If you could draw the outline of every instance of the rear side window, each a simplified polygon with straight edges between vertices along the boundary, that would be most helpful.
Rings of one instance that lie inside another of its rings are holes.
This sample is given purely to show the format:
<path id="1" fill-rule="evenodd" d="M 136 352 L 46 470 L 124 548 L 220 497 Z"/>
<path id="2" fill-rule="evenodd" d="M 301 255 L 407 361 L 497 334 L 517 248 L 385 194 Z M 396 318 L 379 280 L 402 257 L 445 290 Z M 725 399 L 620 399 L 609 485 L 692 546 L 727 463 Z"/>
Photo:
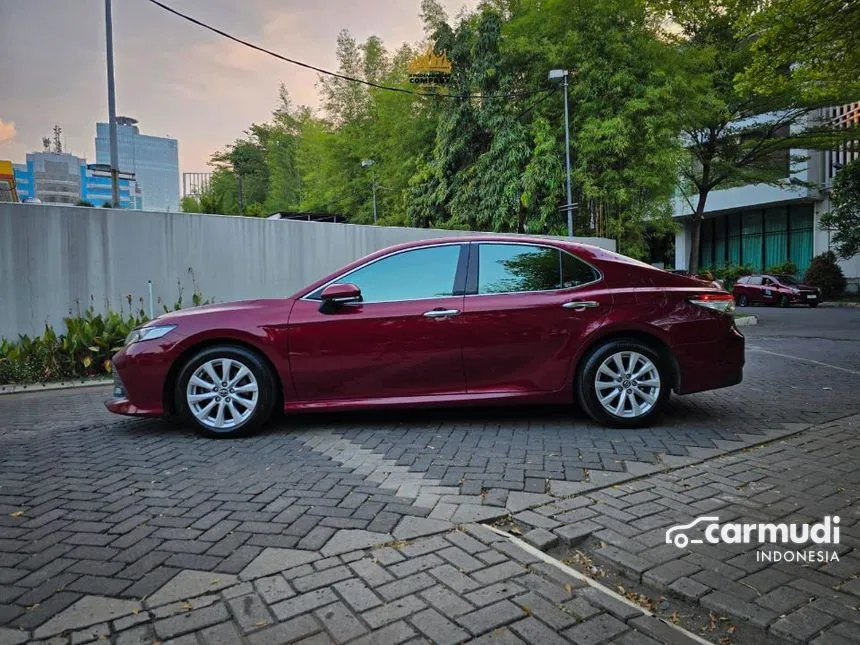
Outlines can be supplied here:
<path id="1" fill-rule="evenodd" d="M 478 294 L 487 294 L 544 291 L 573 287 L 596 280 L 599 276 L 594 269 L 574 256 L 554 248 L 520 244 L 481 244 L 479 254 L 478 279 Z"/>
<path id="2" fill-rule="evenodd" d="M 762 283 L 762 277 L 758 276 L 752 276 L 754 277 L 750 277 L 748 283 L 752 285 L 761 285 Z"/>
<path id="3" fill-rule="evenodd" d="M 595 269 L 578 258 L 564 251 L 560 251 L 562 268 L 562 288 L 570 288 L 596 281 L 600 277 L 598 273 Z"/>
<path id="4" fill-rule="evenodd" d="M 745 284 L 749 282 L 749 278 L 747 277 L 742 277 L 737 280 L 737 283 L 741 284 Z"/>

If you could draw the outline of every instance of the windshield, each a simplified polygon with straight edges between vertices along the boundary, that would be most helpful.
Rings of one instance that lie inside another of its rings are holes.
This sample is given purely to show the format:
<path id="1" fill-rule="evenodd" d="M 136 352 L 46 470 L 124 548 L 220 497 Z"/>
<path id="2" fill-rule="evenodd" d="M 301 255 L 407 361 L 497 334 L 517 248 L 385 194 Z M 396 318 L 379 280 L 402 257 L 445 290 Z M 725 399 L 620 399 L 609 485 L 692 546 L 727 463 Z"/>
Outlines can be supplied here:
<path id="1" fill-rule="evenodd" d="M 774 276 L 782 283 L 788 285 L 797 285 L 802 284 L 794 278 L 790 276 Z"/>

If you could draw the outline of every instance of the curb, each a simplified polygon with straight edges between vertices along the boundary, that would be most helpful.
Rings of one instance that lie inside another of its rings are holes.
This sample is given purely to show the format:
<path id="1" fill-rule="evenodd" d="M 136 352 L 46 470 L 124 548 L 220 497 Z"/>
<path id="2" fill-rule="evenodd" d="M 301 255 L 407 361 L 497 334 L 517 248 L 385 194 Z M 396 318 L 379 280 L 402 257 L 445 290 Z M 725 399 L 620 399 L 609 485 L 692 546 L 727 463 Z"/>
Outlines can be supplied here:
<path id="1" fill-rule="evenodd" d="M 748 315 L 733 319 L 736 327 L 740 327 L 747 326 L 753 326 L 758 324 L 758 318 L 753 315 Z"/>
<path id="2" fill-rule="evenodd" d="M 838 301 L 832 301 L 828 302 L 821 302 L 818 307 L 829 308 L 860 308 L 860 302 L 852 302 L 848 301 L 844 302 Z"/>
<path id="3" fill-rule="evenodd" d="M 19 393 L 81 388 L 111 385 L 113 383 L 112 379 L 91 379 L 92 380 L 54 382 L 41 384 L 0 384 L 0 395 L 14 394 Z"/>

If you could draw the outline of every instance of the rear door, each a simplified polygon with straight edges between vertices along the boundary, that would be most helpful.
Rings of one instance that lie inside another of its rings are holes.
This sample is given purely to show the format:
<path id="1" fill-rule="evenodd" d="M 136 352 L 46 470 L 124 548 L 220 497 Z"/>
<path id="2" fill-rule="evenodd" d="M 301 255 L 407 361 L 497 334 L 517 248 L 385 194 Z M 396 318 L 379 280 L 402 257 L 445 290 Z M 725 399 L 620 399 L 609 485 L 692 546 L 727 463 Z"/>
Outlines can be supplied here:
<path id="1" fill-rule="evenodd" d="M 468 393 L 521 393 L 554 391 L 564 386 L 576 346 L 587 325 L 596 318 L 604 316 L 611 305 L 611 296 L 598 287 L 601 276 L 595 268 L 576 257 L 556 247 L 522 243 L 492 242 L 472 242 L 471 247 L 464 305 L 463 359 Z"/>

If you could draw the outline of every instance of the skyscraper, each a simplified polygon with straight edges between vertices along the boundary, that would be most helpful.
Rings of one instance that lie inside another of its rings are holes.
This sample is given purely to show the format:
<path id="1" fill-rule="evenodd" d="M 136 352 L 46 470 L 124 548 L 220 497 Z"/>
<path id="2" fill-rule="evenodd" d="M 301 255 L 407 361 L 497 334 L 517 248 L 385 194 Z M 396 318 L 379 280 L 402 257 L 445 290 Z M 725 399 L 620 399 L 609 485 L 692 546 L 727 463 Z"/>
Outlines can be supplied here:
<path id="1" fill-rule="evenodd" d="M 117 138 L 119 158 L 119 172 L 133 173 L 143 193 L 143 210 L 167 211 L 178 212 L 180 199 L 179 190 L 180 181 L 178 161 L 178 144 L 176 139 L 140 134 L 136 120 L 128 117 L 117 117 Z M 109 123 L 98 122 L 97 126 L 96 147 L 96 163 L 110 165 Z"/>

